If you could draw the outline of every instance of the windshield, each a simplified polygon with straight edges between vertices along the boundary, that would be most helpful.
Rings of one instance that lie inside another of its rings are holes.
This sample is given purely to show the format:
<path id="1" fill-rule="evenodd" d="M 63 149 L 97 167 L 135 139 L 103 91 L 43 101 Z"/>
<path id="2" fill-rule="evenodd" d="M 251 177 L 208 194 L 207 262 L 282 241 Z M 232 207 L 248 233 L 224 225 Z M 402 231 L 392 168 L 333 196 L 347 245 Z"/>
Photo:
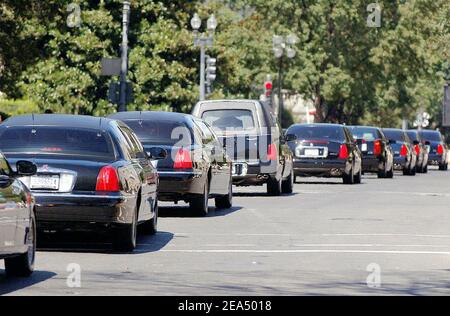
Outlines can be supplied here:
<path id="1" fill-rule="evenodd" d="M 242 131 L 253 130 L 255 127 L 255 123 L 252 111 L 248 110 L 233 110 L 215 110 L 207 111 L 203 113 L 202 117 L 214 130 L 223 131 Z"/>
<path id="2" fill-rule="evenodd" d="M 387 139 L 392 140 L 398 142 L 403 142 L 405 141 L 404 132 L 400 130 L 383 130 L 383 132 L 387 138 Z"/>
<path id="3" fill-rule="evenodd" d="M 114 158 L 114 151 L 109 136 L 105 133 L 101 131 L 82 129 L 75 129 L 64 127 L 46 127 L 38 126 L 36 127 L 22 126 L 20 127 L 10 127 L 6 129 L 0 130 L 0 150 L 6 153 L 30 153 L 60 155 L 98 156 L 103 157 Z"/>
<path id="4" fill-rule="evenodd" d="M 428 141 L 437 142 L 441 142 L 442 140 L 441 135 L 439 132 L 435 131 L 422 131 L 424 132 L 420 132 L 420 135 L 423 140 Z"/>
<path id="5" fill-rule="evenodd" d="M 378 130 L 374 128 L 356 127 L 349 127 L 350 130 L 354 136 L 355 139 L 362 139 L 366 141 L 375 141 L 376 139 L 380 139 L 381 137 L 378 132 Z"/>
<path id="6" fill-rule="evenodd" d="M 407 133 L 408 137 L 412 140 L 410 141 L 419 141 L 418 134 L 416 131 L 408 131 Z"/>
<path id="7" fill-rule="evenodd" d="M 342 127 L 338 126 L 328 126 L 308 125 L 303 126 L 296 126 L 292 127 L 287 131 L 287 135 L 292 134 L 296 135 L 298 140 L 320 140 L 324 139 L 329 140 L 336 140 L 341 142 L 345 140 L 345 135 Z"/>
<path id="8" fill-rule="evenodd" d="M 133 130 L 142 142 L 154 144 L 159 144 L 172 145 L 176 144 L 179 140 L 179 135 L 187 133 L 187 137 L 191 137 L 191 134 L 189 130 L 183 123 L 171 121 L 164 121 L 142 120 L 121 120 L 126 124 Z"/>

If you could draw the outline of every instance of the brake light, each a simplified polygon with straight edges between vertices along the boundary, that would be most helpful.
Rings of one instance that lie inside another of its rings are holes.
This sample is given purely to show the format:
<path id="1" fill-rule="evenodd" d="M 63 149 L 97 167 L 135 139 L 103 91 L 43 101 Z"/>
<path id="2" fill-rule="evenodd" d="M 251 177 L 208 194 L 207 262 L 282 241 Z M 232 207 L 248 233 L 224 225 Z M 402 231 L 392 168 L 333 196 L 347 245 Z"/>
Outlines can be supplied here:
<path id="1" fill-rule="evenodd" d="M 174 163 L 174 169 L 191 169 L 193 168 L 193 164 L 191 156 L 190 151 L 189 151 L 182 148 L 180 149 L 179 149 L 176 155 Z"/>
<path id="2" fill-rule="evenodd" d="M 376 140 L 374 143 L 374 155 L 376 156 L 380 156 L 381 154 L 381 142 L 380 140 Z"/>
<path id="3" fill-rule="evenodd" d="M 348 145 L 342 144 L 340 148 L 339 155 L 339 159 L 348 159 L 349 155 L 348 149 L 347 146 Z"/>
<path id="4" fill-rule="evenodd" d="M 405 157 L 407 156 L 408 150 L 406 145 L 404 144 L 403 144 L 400 152 L 400 156 Z"/>
<path id="5" fill-rule="evenodd" d="M 119 179 L 117 171 L 114 167 L 110 166 L 106 166 L 101 169 L 99 174 L 97 178 L 96 191 L 112 192 L 116 192 L 120 191 Z"/>
<path id="6" fill-rule="evenodd" d="M 276 161 L 277 159 L 277 148 L 275 144 L 270 144 L 268 148 L 268 152 L 267 155 L 268 161 Z"/>
<path id="7" fill-rule="evenodd" d="M 437 148 L 437 151 L 438 155 L 443 155 L 444 153 L 444 149 L 442 145 L 440 143 Z"/>
<path id="8" fill-rule="evenodd" d="M 416 155 L 419 155 L 420 153 L 420 149 L 419 145 L 415 145 L 414 149 L 415 148 Z"/>

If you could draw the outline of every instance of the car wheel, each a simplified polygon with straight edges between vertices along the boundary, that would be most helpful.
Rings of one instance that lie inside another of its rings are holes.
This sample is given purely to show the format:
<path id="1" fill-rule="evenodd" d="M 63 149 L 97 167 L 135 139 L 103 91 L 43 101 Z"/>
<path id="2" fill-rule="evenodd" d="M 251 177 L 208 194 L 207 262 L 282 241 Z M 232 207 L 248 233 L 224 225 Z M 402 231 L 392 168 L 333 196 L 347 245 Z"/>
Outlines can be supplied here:
<path id="1" fill-rule="evenodd" d="M 294 183 L 294 173 L 292 169 L 291 172 L 288 178 L 282 182 L 282 193 L 287 194 L 291 194 L 293 193 Z"/>
<path id="2" fill-rule="evenodd" d="M 417 171 L 416 167 L 412 167 L 410 171 L 410 175 L 412 176 L 416 176 Z"/>
<path id="3" fill-rule="evenodd" d="M 343 179 L 343 183 L 346 184 L 350 185 L 354 184 L 355 177 L 354 172 L 354 168 L 353 166 L 350 172 L 350 174 L 344 174 Z"/>
<path id="4" fill-rule="evenodd" d="M 269 196 L 280 196 L 282 191 L 282 179 L 278 180 L 275 178 L 270 178 L 267 183 L 267 192 Z"/>
<path id="5" fill-rule="evenodd" d="M 392 164 L 391 170 L 386 173 L 386 178 L 391 179 L 395 178 L 394 177 L 394 167 Z"/>
<path id="6" fill-rule="evenodd" d="M 203 216 L 203 217 L 208 215 L 209 207 L 209 183 L 208 179 L 207 179 L 204 186 L 203 193 L 201 196 L 193 198 L 190 202 L 190 207 L 191 211 L 199 216 Z"/>
<path id="7" fill-rule="evenodd" d="M 137 242 L 137 232 L 138 212 L 136 207 L 134 213 L 133 220 L 132 224 L 116 228 L 114 234 L 113 248 L 117 251 L 124 252 L 132 252 L 136 248 Z"/>
<path id="8" fill-rule="evenodd" d="M 403 175 L 406 176 L 411 175 L 411 169 L 409 169 L 405 167 L 404 169 L 403 167 Z"/>
<path id="9" fill-rule="evenodd" d="M 27 235 L 27 241 L 28 251 L 20 256 L 5 259 L 5 270 L 6 274 L 10 276 L 21 277 L 29 277 L 33 273 L 34 269 L 35 258 L 36 250 L 36 221 L 33 215 L 30 224 L 30 229 Z"/>
<path id="10" fill-rule="evenodd" d="M 156 202 L 155 209 L 155 213 L 154 218 L 153 218 L 150 220 L 141 225 L 142 232 L 147 235 L 155 235 L 157 232 L 157 228 L 159 212 L 158 204 Z"/>
<path id="11" fill-rule="evenodd" d="M 357 184 L 361 184 L 362 180 L 362 173 L 361 168 L 357 175 L 354 176 L 354 183 Z"/>
<path id="12" fill-rule="evenodd" d="M 229 190 L 228 194 L 224 196 L 219 197 L 215 199 L 215 204 L 217 209 L 229 209 L 232 207 L 233 195 L 232 183 L 230 180 Z"/>
<path id="13" fill-rule="evenodd" d="M 427 164 L 424 168 L 423 166 L 423 170 L 422 173 L 427 174 L 428 172 L 428 166 Z"/>
<path id="14" fill-rule="evenodd" d="M 387 177 L 386 162 L 383 167 L 383 170 L 379 170 L 378 173 L 378 178 L 385 178 Z"/>

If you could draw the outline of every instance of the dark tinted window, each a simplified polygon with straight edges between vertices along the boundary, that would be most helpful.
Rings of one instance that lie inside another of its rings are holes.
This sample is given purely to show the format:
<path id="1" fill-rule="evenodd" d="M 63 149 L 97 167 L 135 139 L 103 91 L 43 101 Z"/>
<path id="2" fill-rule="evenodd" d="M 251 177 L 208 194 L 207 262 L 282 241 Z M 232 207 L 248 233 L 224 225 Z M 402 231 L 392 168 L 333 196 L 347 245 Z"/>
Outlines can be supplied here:
<path id="1" fill-rule="evenodd" d="M 349 128 L 355 139 L 363 139 L 367 141 L 373 141 L 382 138 L 382 136 L 376 128 L 356 127 L 349 127 Z"/>
<path id="2" fill-rule="evenodd" d="M 383 130 L 383 132 L 388 140 L 392 140 L 398 142 L 402 142 L 406 141 L 404 136 L 404 132 L 399 130 Z"/>
<path id="3" fill-rule="evenodd" d="M 147 143 L 160 144 L 165 144 L 172 145 L 180 141 L 180 137 L 179 139 L 180 132 L 191 134 L 187 127 L 183 123 L 171 121 L 161 121 L 139 120 L 121 120 L 124 122 L 130 127 L 139 138 L 143 142 Z"/>
<path id="4" fill-rule="evenodd" d="M 68 127 L 44 127 L 38 126 L 36 127 L 12 127 L 0 130 L 0 149 L 5 153 L 31 153 L 59 155 L 69 155 L 98 156 L 114 158 L 114 151 L 109 137 L 105 132 L 85 129 L 75 129 Z"/>
<path id="5" fill-rule="evenodd" d="M 229 130 L 240 131 L 251 130 L 255 128 L 255 123 L 252 111 L 248 110 L 237 110 L 231 109 L 229 110 L 215 110 L 207 111 L 202 114 L 202 117 L 213 129 L 222 131 Z"/>
<path id="6" fill-rule="evenodd" d="M 408 137 L 412 140 L 410 141 L 420 141 L 418 135 L 419 134 L 415 131 L 408 131 L 407 133 Z"/>
<path id="7" fill-rule="evenodd" d="M 286 135 L 292 134 L 296 135 L 297 139 L 304 140 L 319 140 L 323 139 L 336 140 L 341 142 L 345 141 L 345 135 L 342 127 L 338 126 L 332 126 L 322 125 L 324 126 L 316 125 L 303 125 L 299 126 L 294 126 L 288 129 Z"/>
<path id="8" fill-rule="evenodd" d="M 421 133 L 420 131 L 421 138 L 426 141 L 439 142 L 443 141 L 442 140 L 441 134 L 439 132 L 435 131 L 422 131 Z"/>

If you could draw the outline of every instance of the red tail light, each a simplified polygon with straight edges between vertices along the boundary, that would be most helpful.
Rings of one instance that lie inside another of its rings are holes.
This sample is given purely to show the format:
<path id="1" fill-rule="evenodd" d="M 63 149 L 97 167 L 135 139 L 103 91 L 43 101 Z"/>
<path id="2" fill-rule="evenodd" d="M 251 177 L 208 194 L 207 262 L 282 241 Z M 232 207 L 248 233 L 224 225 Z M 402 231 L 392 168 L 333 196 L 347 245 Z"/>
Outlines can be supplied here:
<path id="1" fill-rule="evenodd" d="M 381 154 L 381 142 L 380 140 L 376 140 L 374 143 L 374 155 L 376 156 L 380 156 Z"/>
<path id="2" fill-rule="evenodd" d="M 277 159 L 277 148 L 275 144 L 270 144 L 268 148 L 268 152 L 267 155 L 268 161 L 276 161 Z"/>
<path id="3" fill-rule="evenodd" d="M 415 145 L 414 148 L 417 156 L 418 155 L 420 154 L 420 149 L 419 145 Z"/>
<path id="4" fill-rule="evenodd" d="M 348 150 L 347 145 L 343 144 L 344 145 L 341 145 L 339 153 L 339 159 L 348 159 L 349 155 L 349 154 Z"/>
<path id="5" fill-rule="evenodd" d="M 174 169 L 191 169 L 193 168 L 193 164 L 190 151 L 186 150 L 182 148 L 183 149 L 179 149 L 176 155 L 174 163 Z"/>
<path id="6" fill-rule="evenodd" d="M 444 153 L 444 148 L 440 143 L 437 148 L 437 151 L 438 155 L 443 155 Z"/>
<path id="7" fill-rule="evenodd" d="M 110 166 L 106 166 L 101 169 L 99 174 L 97 178 L 96 191 L 116 192 L 120 191 L 119 178 L 117 172 L 117 171 L 114 167 Z"/>
<path id="8" fill-rule="evenodd" d="M 408 150 L 406 145 L 404 144 L 403 144 L 400 152 L 400 156 L 405 157 L 407 156 Z"/>

